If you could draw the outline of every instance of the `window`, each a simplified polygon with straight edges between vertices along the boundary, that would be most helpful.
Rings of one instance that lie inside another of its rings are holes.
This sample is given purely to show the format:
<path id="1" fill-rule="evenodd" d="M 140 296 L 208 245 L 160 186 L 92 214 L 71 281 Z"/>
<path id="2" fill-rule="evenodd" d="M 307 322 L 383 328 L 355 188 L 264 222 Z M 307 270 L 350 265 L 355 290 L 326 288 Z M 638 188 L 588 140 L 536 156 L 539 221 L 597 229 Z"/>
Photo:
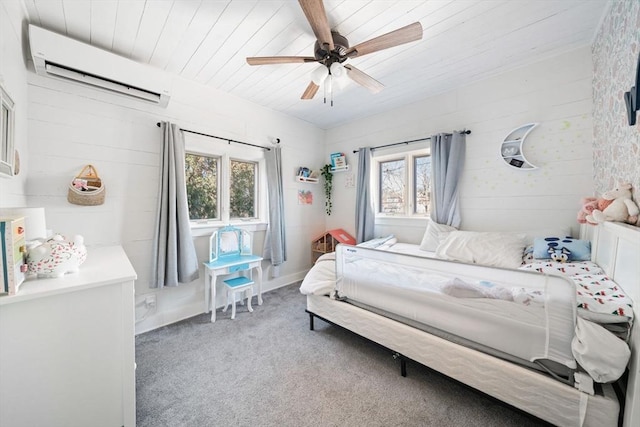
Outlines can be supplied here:
<path id="1" fill-rule="evenodd" d="M 426 216 L 429 212 L 431 197 L 431 159 L 427 150 L 418 150 L 410 152 L 375 157 L 374 161 L 377 167 L 376 187 L 378 191 L 377 204 L 377 212 L 379 216 Z"/>
<path id="2" fill-rule="evenodd" d="M 256 180 L 257 164 L 254 162 L 248 162 L 236 160 L 230 162 L 231 173 L 230 188 L 230 200 L 231 218 L 255 218 L 256 192 Z"/>
<path id="3" fill-rule="evenodd" d="M 394 214 L 405 213 L 406 189 L 406 172 L 405 159 L 386 161 L 379 163 L 380 179 L 380 193 L 379 197 L 380 203 L 380 207 L 379 212 L 386 214 Z"/>
<path id="4" fill-rule="evenodd" d="M 417 156 L 413 158 L 414 162 L 414 179 L 415 187 L 414 196 L 413 213 L 418 214 L 428 214 L 431 198 L 431 157 L 426 155 L 422 156 Z"/>
<path id="5" fill-rule="evenodd" d="M 220 204 L 218 198 L 219 176 L 218 172 L 219 166 L 219 158 L 202 155 L 187 153 L 185 157 L 185 172 L 189 213 L 190 220 L 219 219 L 218 208 Z"/>
<path id="6" fill-rule="evenodd" d="M 12 176 L 14 172 L 14 161 L 15 157 L 14 148 L 14 139 L 13 135 L 14 129 L 14 103 L 2 86 L 0 86 L 0 175 Z"/>
<path id="7" fill-rule="evenodd" d="M 224 224 L 242 221 L 259 220 L 261 212 L 265 212 L 266 196 L 263 186 L 266 180 L 261 177 L 264 153 L 261 149 L 250 149 L 238 146 L 221 144 L 208 138 L 190 134 L 185 136 L 186 155 L 185 160 L 185 173 L 190 220 L 194 223 L 205 224 L 218 222 Z"/>

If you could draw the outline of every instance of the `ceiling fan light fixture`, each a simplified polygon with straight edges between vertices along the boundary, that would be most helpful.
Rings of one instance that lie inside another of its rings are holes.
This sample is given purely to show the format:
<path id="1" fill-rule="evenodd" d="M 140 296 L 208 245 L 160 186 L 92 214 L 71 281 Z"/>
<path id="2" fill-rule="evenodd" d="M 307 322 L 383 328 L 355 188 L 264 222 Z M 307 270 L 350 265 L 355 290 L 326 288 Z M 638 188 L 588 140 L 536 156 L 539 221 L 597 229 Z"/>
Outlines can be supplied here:
<path id="1" fill-rule="evenodd" d="M 347 75 L 346 70 L 345 71 L 340 77 L 335 77 L 333 83 L 335 89 L 340 90 L 340 91 L 344 89 L 349 85 L 350 79 Z"/>
<path id="2" fill-rule="evenodd" d="M 330 28 L 326 14 L 323 0 L 299 0 L 300 5 L 309 24 L 316 38 L 313 57 L 291 56 L 247 57 L 247 64 L 252 65 L 259 65 L 314 62 L 322 64 L 311 73 L 312 80 L 303 93 L 301 99 L 309 100 L 313 98 L 320 86 L 324 85 L 325 99 L 328 91 L 332 101 L 334 87 L 339 90 L 351 80 L 374 93 L 381 91 L 385 86 L 367 74 L 348 64 L 342 65 L 346 60 L 353 57 L 359 57 L 422 39 L 423 35 L 423 29 L 420 22 L 415 22 L 399 29 L 386 33 L 360 43 L 351 47 L 347 38 Z"/>
<path id="3" fill-rule="evenodd" d="M 318 67 L 311 73 L 311 78 L 314 83 L 319 86 L 322 85 L 326 78 L 329 74 L 329 69 L 324 65 L 322 65 Z"/>
<path id="4" fill-rule="evenodd" d="M 341 63 L 337 62 L 335 62 L 331 64 L 330 69 L 331 75 L 337 79 L 339 79 L 345 75 L 346 75 L 346 71 L 344 67 Z"/>

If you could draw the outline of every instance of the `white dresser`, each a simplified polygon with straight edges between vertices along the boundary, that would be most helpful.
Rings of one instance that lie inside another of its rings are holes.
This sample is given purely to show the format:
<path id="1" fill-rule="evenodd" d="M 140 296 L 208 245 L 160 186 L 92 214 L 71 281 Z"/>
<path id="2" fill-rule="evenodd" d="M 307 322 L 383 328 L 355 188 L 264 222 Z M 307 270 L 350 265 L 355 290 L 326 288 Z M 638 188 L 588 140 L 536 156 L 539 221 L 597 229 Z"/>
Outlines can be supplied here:
<path id="1" fill-rule="evenodd" d="M 136 274 L 122 247 L 88 248 L 88 257 L 78 273 L 68 274 L 62 278 L 30 280 L 22 285 L 17 295 L 0 297 L 0 426 L 14 427 L 31 426 L 65 427 L 82 426 L 135 426 L 134 282 Z"/>

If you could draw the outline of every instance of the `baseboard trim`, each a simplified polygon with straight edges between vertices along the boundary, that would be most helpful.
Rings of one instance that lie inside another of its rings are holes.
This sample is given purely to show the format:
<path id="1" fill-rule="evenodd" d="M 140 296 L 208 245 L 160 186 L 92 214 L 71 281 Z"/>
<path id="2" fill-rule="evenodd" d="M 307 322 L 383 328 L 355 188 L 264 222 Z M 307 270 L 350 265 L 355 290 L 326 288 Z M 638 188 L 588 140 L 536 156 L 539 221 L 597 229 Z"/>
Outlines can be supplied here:
<path id="1" fill-rule="evenodd" d="M 170 310 L 155 313 L 136 323 L 135 330 L 135 335 L 137 335 L 157 329 L 180 321 L 200 314 L 204 313 L 204 294 L 203 299 L 200 301 L 177 307 Z M 270 280 L 265 280 L 262 291 L 265 293 L 297 282 L 302 280 L 306 274 L 305 271 L 275 278 Z M 265 276 L 268 277 L 269 269 L 267 269 Z M 215 308 L 222 308 L 221 303 Z"/>

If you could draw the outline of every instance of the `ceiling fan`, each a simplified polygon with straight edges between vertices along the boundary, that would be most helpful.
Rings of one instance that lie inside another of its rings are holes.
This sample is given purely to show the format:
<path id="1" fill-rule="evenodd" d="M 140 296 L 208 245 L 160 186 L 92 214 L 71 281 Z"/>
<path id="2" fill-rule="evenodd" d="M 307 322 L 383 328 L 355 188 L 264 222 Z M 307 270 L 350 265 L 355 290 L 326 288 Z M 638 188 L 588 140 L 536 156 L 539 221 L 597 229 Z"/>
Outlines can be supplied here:
<path id="1" fill-rule="evenodd" d="M 345 74 L 354 81 L 374 93 L 381 91 L 385 87 L 380 82 L 350 64 L 342 65 L 347 59 L 361 56 L 421 39 L 423 34 L 422 25 L 418 22 L 414 23 L 350 47 L 347 39 L 337 32 L 330 29 L 322 0 L 299 0 L 300 5 L 316 37 L 314 56 L 281 56 L 259 57 L 247 57 L 246 60 L 249 65 L 264 65 L 294 63 L 308 63 L 312 62 L 323 64 L 312 73 L 312 79 L 300 99 L 312 99 L 317 92 L 321 83 L 326 80 L 328 76 L 339 78 Z"/>

